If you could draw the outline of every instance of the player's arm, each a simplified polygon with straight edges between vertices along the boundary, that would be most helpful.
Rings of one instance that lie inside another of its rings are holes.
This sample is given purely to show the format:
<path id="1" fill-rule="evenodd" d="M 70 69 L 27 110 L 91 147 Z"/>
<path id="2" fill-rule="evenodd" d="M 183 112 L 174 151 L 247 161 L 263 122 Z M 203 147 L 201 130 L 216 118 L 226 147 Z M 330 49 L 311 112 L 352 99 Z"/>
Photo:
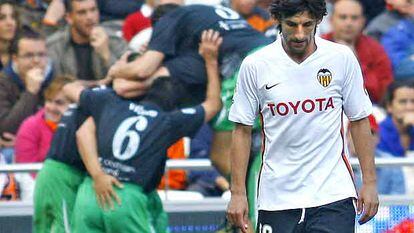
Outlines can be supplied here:
<path id="1" fill-rule="evenodd" d="M 122 189 L 122 184 L 115 178 L 107 174 L 103 171 L 99 162 L 98 155 L 97 147 L 96 130 L 95 124 L 92 117 L 89 117 L 81 126 L 76 132 L 76 136 L 78 148 L 80 154 L 83 162 L 88 172 L 92 178 L 94 182 L 94 187 L 96 194 L 97 199 L 101 207 L 105 209 L 108 207 L 112 209 L 114 208 L 112 197 L 116 200 L 119 205 L 121 204 L 121 200 L 113 189 L 113 185 L 115 185 Z"/>
<path id="2" fill-rule="evenodd" d="M 379 203 L 377 190 L 376 183 L 376 174 L 374 158 L 374 151 L 373 138 L 371 134 L 370 128 L 370 124 L 368 118 L 364 118 L 356 121 L 350 121 L 350 129 L 355 149 L 360 165 L 362 173 L 362 179 L 363 183 L 359 194 L 358 201 L 357 205 L 358 213 L 362 212 L 362 216 L 360 217 L 359 222 L 361 224 L 365 223 L 375 216 L 378 210 Z"/>
<path id="3" fill-rule="evenodd" d="M 112 78 L 131 79 L 133 80 L 150 78 L 153 73 L 158 69 L 162 62 L 164 58 L 164 54 L 161 52 L 153 50 L 148 50 L 141 56 L 134 61 L 127 63 L 128 62 L 115 63 L 110 69 L 109 73 Z"/>
<path id="4" fill-rule="evenodd" d="M 217 31 L 209 30 L 207 31 L 203 31 L 201 38 L 201 42 L 199 47 L 199 51 L 200 55 L 204 58 L 207 72 L 207 85 L 206 98 L 202 105 L 205 111 L 205 122 L 210 121 L 217 113 L 221 109 L 222 105 L 220 94 L 221 87 L 219 75 L 218 64 L 218 51 L 222 41 L 222 39 Z"/>
<path id="5" fill-rule="evenodd" d="M 233 138 L 230 150 L 231 170 L 231 200 L 228 207 L 227 212 L 227 216 L 230 222 L 237 227 L 240 228 L 243 233 L 247 233 L 248 221 L 248 206 L 247 201 L 246 188 L 245 183 L 250 150 L 251 140 L 251 136 L 252 126 L 244 125 L 236 122 L 236 127 L 233 131 L 232 139 Z"/>

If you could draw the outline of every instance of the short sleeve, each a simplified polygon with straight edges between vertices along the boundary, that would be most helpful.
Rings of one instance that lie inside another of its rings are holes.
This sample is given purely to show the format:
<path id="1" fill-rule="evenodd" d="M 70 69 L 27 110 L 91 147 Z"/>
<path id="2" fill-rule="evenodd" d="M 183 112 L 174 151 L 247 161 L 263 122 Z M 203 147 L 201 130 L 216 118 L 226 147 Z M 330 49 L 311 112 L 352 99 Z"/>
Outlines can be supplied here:
<path id="1" fill-rule="evenodd" d="M 106 103 L 108 97 L 113 90 L 112 89 L 102 88 L 95 88 L 91 89 L 87 89 L 83 90 L 80 96 L 79 104 L 79 108 L 82 114 L 86 115 L 87 116 L 94 116 L 101 111 Z"/>
<path id="2" fill-rule="evenodd" d="M 344 111 L 347 117 L 352 121 L 356 121 L 369 116 L 372 112 L 372 104 L 370 100 L 369 96 L 364 86 L 363 78 L 361 69 L 359 65 L 358 61 L 352 51 L 349 51 L 349 53 L 346 53 L 346 63 L 345 80 L 342 88 L 343 104 Z"/>
<path id="3" fill-rule="evenodd" d="M 173 137 L 172 141 L 176 141 L 180 138 L 187 136 L 192 138 L 196 134 L 204 122 L 205 114 L 204 108 L 200 105 L 196 106 L 197 107 L 183 108 L 169 113 L 170 124 L 171 128 L 171 132 L 173 132 Z"/>
<path id="4" fill-rule="evenodd" d="M 254 63 L 249 59 L 245 59 L 242 64 L 239 73 L 235 90 L 232 104 L 230 108 L 229 120 L 236 123 L 240 123 L 246 125 L 253 125 L 256 117 L 258 113 L 259 105 L 259 99 L 257 93 L 257 86 L 256 82 L 257 78 L 257 69 Z"/>
<path id="5" fill-rule="evenodd" d="M 180 23 L 181 18 L 179 14 L 175 14 L 175 11 L 160 18 L 160 19 L 153 28 L 153 32 L 149 44 L 148 49 L 157 51 L 161 52 L 167 56 L 172 56 L 176 55 L 177 46 L 179 39 L 181 35 L 180 30 L 185 25 Z"/>

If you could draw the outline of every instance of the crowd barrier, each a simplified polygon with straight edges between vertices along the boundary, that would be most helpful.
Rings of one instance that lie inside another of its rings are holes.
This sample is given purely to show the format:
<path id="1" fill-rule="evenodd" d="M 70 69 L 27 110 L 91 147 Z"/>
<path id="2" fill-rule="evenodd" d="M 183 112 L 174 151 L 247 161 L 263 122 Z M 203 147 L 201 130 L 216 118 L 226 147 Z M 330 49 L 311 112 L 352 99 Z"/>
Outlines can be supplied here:
<path id="1" fill-rule="evenodd" d="M 175 192 L 170 190 L 165 190 L 163 202 L 166 210 L 169 214 L 170 220 L 169 226 L 171 232 L 214 232 L 220 228 L 223 223 L 225 215 L 225 211 L 228 201 L 222 198 L 194 198 L 194 200 L 183 200 L 171 199 L 169 193 Z M 373 220 L 361 226 L 357 224 L 356 229 L 356 233 L 384 233 L 396 226 L 406 219 L 414 219 L 414 196 L 381 196 L 380 201 L 381 205 L 377 215 Z M 33 202 L 0 202 L 0 233 L 27 233 L 31 232 L 31 225 L 33 210 Z M 207 159 L 188 159 L 186 160 L 171 160 L 167 161 L 167 169 L 203 170 L 207 169 L 211 169 L 211 162 Z M 41 170 L 42 164 L 13 164 L 9 165 L 0 165 L 0 172 L 35 172 Z M 376 159 L 377 166 L 414 166 L 414 158 L 380 158 Z M 355 159 L 351 159 L 351 163 L 353 167 L 357 167 L 359 162 Z"/>

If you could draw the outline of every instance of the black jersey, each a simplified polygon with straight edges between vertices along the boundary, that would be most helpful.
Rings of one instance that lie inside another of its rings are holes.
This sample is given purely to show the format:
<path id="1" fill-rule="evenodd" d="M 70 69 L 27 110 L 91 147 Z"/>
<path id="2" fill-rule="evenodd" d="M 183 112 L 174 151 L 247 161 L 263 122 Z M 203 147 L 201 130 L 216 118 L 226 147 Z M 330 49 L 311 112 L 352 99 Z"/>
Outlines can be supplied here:
<path id="1" fill-rule="evenodd" d="M 112 175 L 121 181 L 128 182 L 133 182 L 143 187 L 145 191 L 150 191 L 156 188 L 164 172 L 165 164 L 167 157 L 166 152 L 169 146 L 184 136 L 191 136 L 195 134 L 204 121 L 204 110 L 202 106 L 177 110 L 172 112 L 164 112 L 158 106 L 153 103 L 141 101 L 125 99 L 119 96 L 111 89 L 101 90 L 86 90 L 81 93 L 80 105 L 87 115 L 91 115 L 95 122 L 97 130 L 97 135 L 98 151 L 101 165 L 106 173 Z"/>
<path id="2" fill-rule="evenodd" d="M 50 148 L 47 157 L 54 160 L 62 162 L 85 172 L 85 168 L 82 161 L 77 148 L 76 137 L 76 133 L 77 129 L 81 126 L 86 119 L 86 115 L 81 112 L 76 105 L 73 104 L 69 106 L 68 111 L 65 111 L 59 123 L 56 131 L 54 134 Z"/>
<path id="3" fill-rule="evenodd" d="M 219 57 L 222 77 L 230 77 L 238 69 L 242 59 L 251 51 L 258 47 L 266 45 L 273 41 L 254 29 L 236 12 L 229 8 L 222 6 L 191 5 L 180 7 L 160 18 L 160 19 L 154 27 L 152 37 L 149 44 L 149 49 L 161 52 L 166 56 L 164 64 L 169 70 L 172 77 L 181 79 L 187 83 L 191 83 L 206 84 L 206 75 L 204 63 L 202 57 L 198 55 L 198 46 L 200 42 L 201 35 L 204 30 L 211 29 L 218 31 L 223 38 L 223 44 L 220 46 Z"/>

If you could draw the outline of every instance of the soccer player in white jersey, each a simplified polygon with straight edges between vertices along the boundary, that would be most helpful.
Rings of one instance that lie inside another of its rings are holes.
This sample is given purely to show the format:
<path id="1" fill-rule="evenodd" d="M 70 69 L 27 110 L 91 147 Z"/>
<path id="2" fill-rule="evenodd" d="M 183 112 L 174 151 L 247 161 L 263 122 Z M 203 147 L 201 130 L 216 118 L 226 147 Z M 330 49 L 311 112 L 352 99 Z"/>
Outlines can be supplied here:
<path id="1" fill-rule="evenodd" d="M 257 197 L 258 218 L 257 231 L 269 233 L 317 233 L 354 233 L 356 212 L 353 204 L 356 199 L 360 225 L 367 222 L 377 213 L 379 203 L 377 191 L 374 158 L 368 118 L 372 110 L 372 105 L 365 91 L 360 67 L 356 58 L 351 50 L 345 46 L 314 37 L 316 28 L 326 13 L 325 0 L 273 0 L 270 10 L 272 15 L 278 23 L 281 37 L 273 43 L 248 56 L 242 63 L 230 112 L 229 119 L 237 124 L 233 134 L 234 139 L 231 147 L 232 183 L 231 191 L 232 195 L 227 212 L 228 219 L 243 232 L 248 232 L 247 217 L 248 209 L 245 182 L 251 136 L 251 129 L 255 118 L 260 115 L 263 127 L 263 161 L 259 177 Z M 348 161 L 343 132 L 343 113 L 350 119 L 351 132 L 363 175 L 363 185 L 358 195 L 354 185 L 352 170 Z"/>

